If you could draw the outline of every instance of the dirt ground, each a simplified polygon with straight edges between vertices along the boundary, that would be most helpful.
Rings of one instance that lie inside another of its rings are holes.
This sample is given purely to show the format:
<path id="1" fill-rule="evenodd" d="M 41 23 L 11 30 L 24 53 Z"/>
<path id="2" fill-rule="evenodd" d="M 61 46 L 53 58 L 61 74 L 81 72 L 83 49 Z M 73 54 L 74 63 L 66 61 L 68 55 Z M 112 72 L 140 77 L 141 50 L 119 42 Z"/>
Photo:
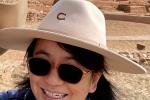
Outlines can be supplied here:
<path id="1" fill-rule="evenodd" d="M 124 21 L 107 20 L 106 19 L 107 31 L 107 35 L 110 36 L 118 35 L 119 36 L 131 36 L 146 35 L 150 35 L 150 26 L 149 24 L 139 23 L 130 22 Z"/>

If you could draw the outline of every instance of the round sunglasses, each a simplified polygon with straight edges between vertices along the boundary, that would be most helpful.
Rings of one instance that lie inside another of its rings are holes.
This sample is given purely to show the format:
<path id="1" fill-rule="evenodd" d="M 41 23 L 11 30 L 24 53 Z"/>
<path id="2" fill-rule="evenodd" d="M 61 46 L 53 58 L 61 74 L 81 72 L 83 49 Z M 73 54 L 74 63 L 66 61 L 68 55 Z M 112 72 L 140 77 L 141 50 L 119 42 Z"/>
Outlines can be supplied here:
<path id="1" fill-rule="evenodd" d="M 72 65 L 66 64 L 61 64 L 58 68 L 58 74 L 60 78 L 64 81 L 74 84 L 78 83 L 81 79 L 83 75 L 87 74 L 87 73 L 91 71 L 87 71 L 87 72 L 80 69 Z M 28 59 L 27 62 L 29 68 L 31 72 L 35 75 L 40 76 L 44 76 L 48 74 L 50 72 L 51 68 L 51 63 L 50 65 L 49 61 L 46 60 L 41 58 L 32 57 Z"/>

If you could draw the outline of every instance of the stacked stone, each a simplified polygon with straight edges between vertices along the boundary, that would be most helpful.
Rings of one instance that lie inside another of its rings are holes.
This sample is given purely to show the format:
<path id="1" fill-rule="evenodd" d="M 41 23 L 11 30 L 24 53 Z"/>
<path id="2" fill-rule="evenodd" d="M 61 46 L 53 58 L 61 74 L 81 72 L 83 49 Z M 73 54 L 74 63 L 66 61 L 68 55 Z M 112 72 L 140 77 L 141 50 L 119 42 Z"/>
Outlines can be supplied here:
<path id="1" fill-rule="evenodd" d="M 29 10 L 27 18 L 28 23 L 29 22 L 38 22 L 39 21 L 46 15 L 50 8 L 53 2 L 53 0 L 29 0 L 28 2 Z"/>
<path id="2" fill-rule="evenodd" d="M 146 7 L 146 0 L 130 0 L 130 13 L 132 13 L 140 15 L 146 15 L 147 12 Z"/>
<path id="3" fill-rule="evenodd" d="M 146 4 L 147 2 L 147 0 L 129 0 L 131 5 L 138 6 L 142 6 Z"/>
<path id="4" fill-rule="evenodd" d="M 89 0 L 92 2 L 98 7 L 103 10 L 112 11 L 116 10 L 118 6 L 118 2 L 116 2 L 113 0 Z"/>
<path id="5" fill-rule="evenodd" d="M 117 2 L 119 2 L 118 8 L 117 9 L 125 12 L 128 13 L 130 12 L 130 7 L 129 2 L 130 4 L 129 0 L 117 0 Z"/>
<path id="6" fill-rule="evenodd" d="M 146 15 L 148 10 L 150 11 L 149 8 L 149 6 L 146 6 L 146 5 L 148 1 L 146 0 L 89 0 L 92 2 L 100 8 L 101 10 L 109 12 L 110 11 L 116 11 L 120 10 L 124 12 L 138 15 Z M 29 8 L 29 10 L 27 20 L 28 22 L 32 21 L 30 22 L 35 22 L 39 21 L 46 15 L 50 8 L 54 0 L 28 0 Z M 7 0 L 10 1 L 16 1 L 14 0 Z M 6 1 L 4 0 L 0 0 L 0 2 L 2 1 Z"/>
<path id="7" fill-rule="evenodd" d="M 139 15 L 146 15 L 147 13 L 147 5 L 146 7 L 147 3 L 147 0 L 117 0 L 119 3 L 119 10 L 121 10 L 128 13 Z"/>

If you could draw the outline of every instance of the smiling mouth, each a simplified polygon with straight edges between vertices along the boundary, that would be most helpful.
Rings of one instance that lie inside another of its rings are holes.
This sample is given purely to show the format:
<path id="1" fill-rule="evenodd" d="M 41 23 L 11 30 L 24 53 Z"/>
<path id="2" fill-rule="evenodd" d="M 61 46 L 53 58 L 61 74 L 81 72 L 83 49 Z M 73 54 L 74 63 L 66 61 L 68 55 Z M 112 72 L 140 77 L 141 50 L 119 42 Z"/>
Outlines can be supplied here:
<path id="1" fill-rule="evenodd" d="M 53 92 L 43 89 L 42 88 L 43 93 L 47 96 L 46 97 L 54 99 L 63 99 L 69 94 L 61 93 Z"/>

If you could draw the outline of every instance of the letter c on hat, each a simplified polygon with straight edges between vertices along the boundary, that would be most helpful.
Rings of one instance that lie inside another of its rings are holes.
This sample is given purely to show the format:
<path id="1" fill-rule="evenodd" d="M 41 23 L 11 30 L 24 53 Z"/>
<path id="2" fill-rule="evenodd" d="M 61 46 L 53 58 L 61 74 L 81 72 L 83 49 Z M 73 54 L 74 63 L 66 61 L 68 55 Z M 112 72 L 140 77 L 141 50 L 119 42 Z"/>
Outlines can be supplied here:
<path id="1" fill-rule="evenodd" d="M 60 13 L 57 15 L 57 19 L 60 20 L 65 20 L 66 14 L 64 13 Z"/>

